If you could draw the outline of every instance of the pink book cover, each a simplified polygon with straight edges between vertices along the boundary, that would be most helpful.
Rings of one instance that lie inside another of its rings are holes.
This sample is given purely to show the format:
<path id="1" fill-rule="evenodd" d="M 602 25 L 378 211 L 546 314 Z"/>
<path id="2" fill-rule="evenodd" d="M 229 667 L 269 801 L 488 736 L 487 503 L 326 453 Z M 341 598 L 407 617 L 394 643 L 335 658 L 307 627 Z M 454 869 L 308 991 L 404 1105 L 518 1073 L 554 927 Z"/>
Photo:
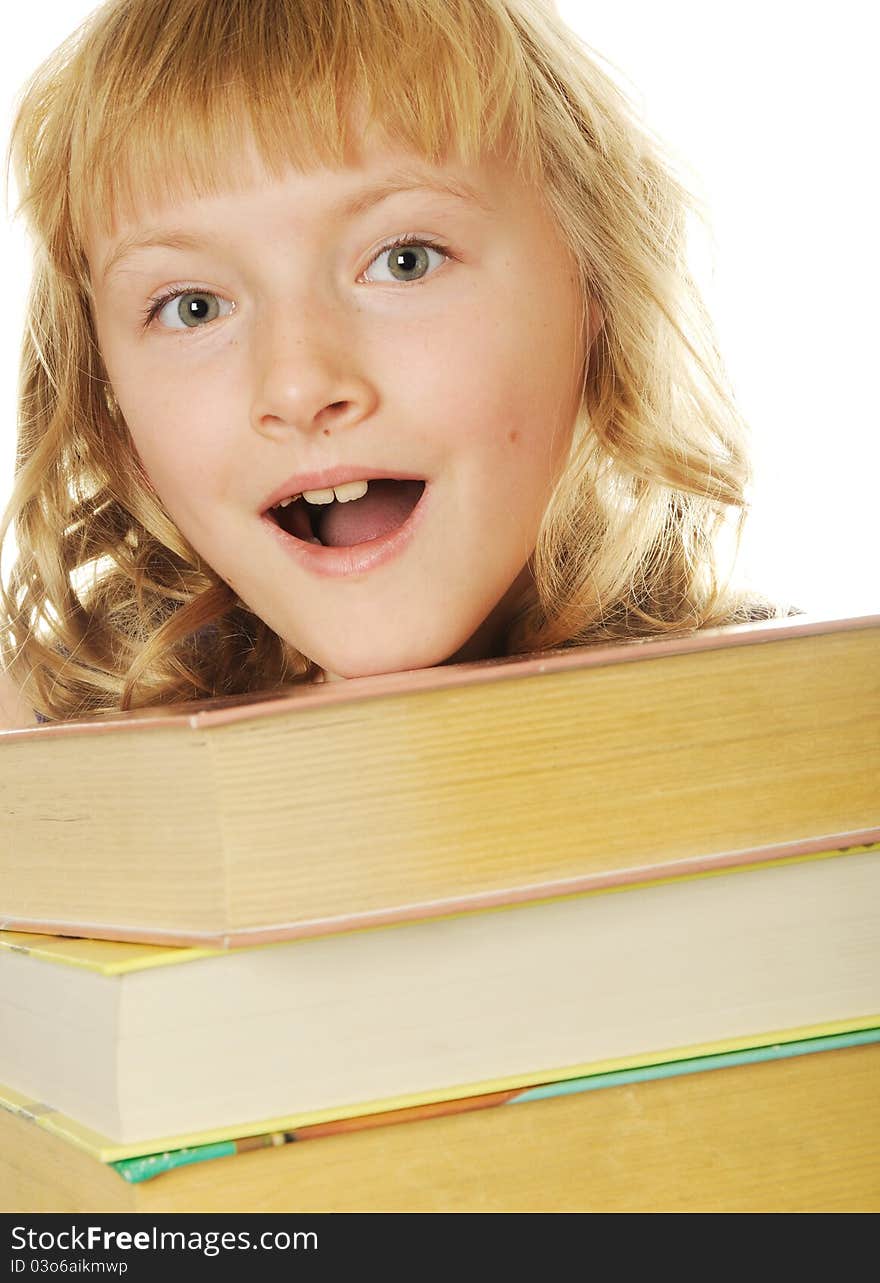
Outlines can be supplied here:
<path id="1" fill-rule="evenodd" d="M 99 719 L 83 719 L 0 732 L 0 749 L 7 737 L 28 737 L 48 735 L 87 736 L 177 725 L 184 729 L 200 729 L 240 720 L 271 717 L 287 711 L 292 703 L 303 709 L 403 694 L 473 686 L 480 684 L 642 661 L 667 656 L 759 644 L 790 638 L 880 627 L 880 614 L 824 616 L 804 615 L 709 628 L 682 637 L 638 639 L 603 645 L 562 648 L 534 654 L 512 656 L 322 683 L 293 686 L 283 691 L 221 697 L 101 715 Z"/>
<path id="2" fill-rule="evenodd" d="M 50 736 L 86 738 L 173 729 L 185 734 L 235 722 L 276 717 L 297 710 L 356 703 L 394 695 L 469 687 L 568 671 L 620 665 L 663 657 L 762 644 L 820 634 L 879 629 L 880 614 L 827 616 L 802 615 L 702 630 L 683 637 L 637 640 L 600 646 L 580 647 L 296 687 L 280 692 L 218 698 L 105 715 L 95 719 L 0 732 L 0 773 L 3 748 Z M 0 905 L 1 928 L 161 944 L 218 948 L 246 946 L 509 905 L 668 878 L 693 876 L 735 867 L 819 856 L 876 843 L 880 838 L 880 824 L 873 823 L 806 837 L 796 841 L 757 845 L 676 860 L 647 869 L 639 867 L 535 882 L 427 901 L 414 898 L 411 903 L 337 917 L 235 929 L 224 934 L 128 927 L 123 931 L 100 923 L 71 923 L 17 916 L 11 905 Z"/>

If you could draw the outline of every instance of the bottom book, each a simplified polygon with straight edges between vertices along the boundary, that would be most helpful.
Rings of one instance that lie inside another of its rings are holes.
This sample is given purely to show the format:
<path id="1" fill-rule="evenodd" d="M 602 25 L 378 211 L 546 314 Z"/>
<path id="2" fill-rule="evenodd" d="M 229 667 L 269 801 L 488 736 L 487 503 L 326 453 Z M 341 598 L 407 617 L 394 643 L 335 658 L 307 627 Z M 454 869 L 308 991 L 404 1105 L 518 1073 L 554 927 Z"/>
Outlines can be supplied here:
<path id="1" fill-rule="evenodd" d="M 486 1212 L 634 1211 L 697 1212 L 880 1212 L 880 1031 L 874 1030 L 584 1079 L 458 1103 L 454 1113 L 403 1111 L 343 1127 L 319 1128 L 232 1144 L 229 1156 L 195 1155 L 147 1180 L 148 1168 L 105 1163 L 39 1121 L 39 1112 L 10 1102 L 0 1112 L 0 1211 L 41 1212 Z"/>

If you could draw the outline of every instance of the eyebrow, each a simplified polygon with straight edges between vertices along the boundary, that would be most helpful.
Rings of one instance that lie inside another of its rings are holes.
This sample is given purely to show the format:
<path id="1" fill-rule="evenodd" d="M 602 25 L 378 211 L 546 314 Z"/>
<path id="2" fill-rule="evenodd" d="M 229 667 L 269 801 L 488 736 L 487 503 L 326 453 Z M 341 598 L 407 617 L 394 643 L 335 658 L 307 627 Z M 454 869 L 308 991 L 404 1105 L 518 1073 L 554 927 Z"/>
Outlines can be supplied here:
<path id="1" fill-rule="evenodd" d="M 338 219 L 360 216 L 387 198 L 405 192 L 426 191 L 455 198 L 489 213 L 495 212 L 486 195 L 464 180 L 415 174 L 409 171 L 396 171 L 334 204 L 328 212 L 329 217 Z M 102 270 L 102 276 L 105 280 L 118 269 L 123 260 L 142 250 L 152 248 L 168 248 L 178 250 L 197 250 L 203 248 L 208 241 L 185 230 L 173 229 L 155 229 L 123 237 L 107 257 Z"/>

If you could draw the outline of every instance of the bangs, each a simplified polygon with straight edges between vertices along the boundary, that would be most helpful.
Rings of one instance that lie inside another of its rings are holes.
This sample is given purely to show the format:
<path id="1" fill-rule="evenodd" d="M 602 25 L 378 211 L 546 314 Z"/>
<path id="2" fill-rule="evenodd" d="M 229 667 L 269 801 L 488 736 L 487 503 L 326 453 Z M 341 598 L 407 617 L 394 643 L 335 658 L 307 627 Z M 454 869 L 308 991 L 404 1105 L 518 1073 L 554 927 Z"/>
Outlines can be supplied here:
<path id="1" fill-rule="evenodd" d="M 210 195 L 244 186 L 254 171 L 245 158 L 254 155 L 269 174 L 352 164 L 366 125 L 376 125 L 394 146 L 411 151 L 430 164 L 441 164 L 451 153 L 469 165 L 495 149 L 527 180 L 536 181 L 536 127 L 521 33 L 501 0 L 477 4 L 470 0 L 345 0 L 331 4 L 324 0 L 124 0 L 101 9 L 60 51 L 52 75 L 67 82 L 59 97 L 67 111 L 47 114 L 39 140 L 30 140 L 45 163 L 47 147 L 67 154 L 65 203 L 74 239 L 82 246 L 88 224 L 112 235 L 116 221 L 182 196 Z M 28 168 L 58 175 L 62 166 L 42 164 Z M 25 165 L 26 205 L 38 196 L 28 185 Z"/>

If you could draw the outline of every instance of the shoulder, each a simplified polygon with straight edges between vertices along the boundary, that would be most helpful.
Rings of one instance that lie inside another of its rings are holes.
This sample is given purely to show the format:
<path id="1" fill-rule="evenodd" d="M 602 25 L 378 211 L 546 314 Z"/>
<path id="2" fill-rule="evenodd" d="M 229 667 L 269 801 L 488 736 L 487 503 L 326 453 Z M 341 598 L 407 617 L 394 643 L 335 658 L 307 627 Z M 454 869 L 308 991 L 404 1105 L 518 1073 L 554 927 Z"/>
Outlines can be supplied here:
<path id="1" fill-rule="evenodd" d="M 34 711 L 23 698 L 17 687 L 6 673 L 0 670 L 0 730 L 18 729 L 38 725 L 38 720 Z"/>

